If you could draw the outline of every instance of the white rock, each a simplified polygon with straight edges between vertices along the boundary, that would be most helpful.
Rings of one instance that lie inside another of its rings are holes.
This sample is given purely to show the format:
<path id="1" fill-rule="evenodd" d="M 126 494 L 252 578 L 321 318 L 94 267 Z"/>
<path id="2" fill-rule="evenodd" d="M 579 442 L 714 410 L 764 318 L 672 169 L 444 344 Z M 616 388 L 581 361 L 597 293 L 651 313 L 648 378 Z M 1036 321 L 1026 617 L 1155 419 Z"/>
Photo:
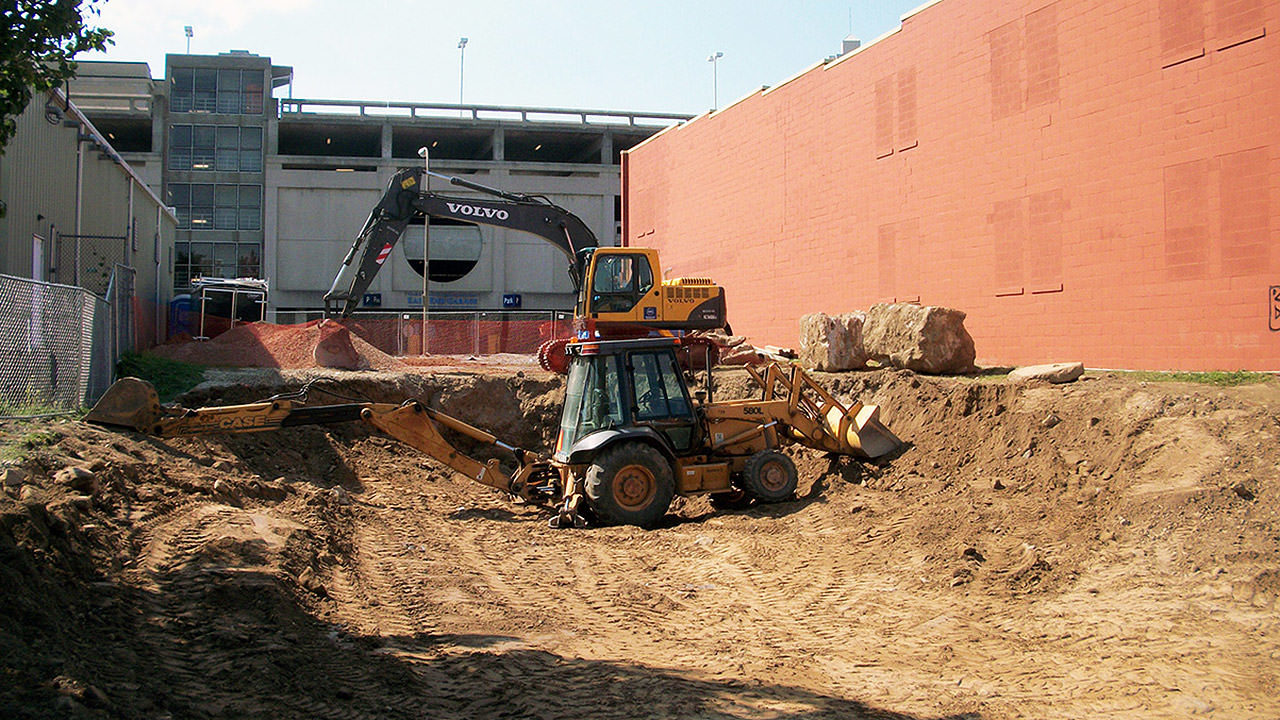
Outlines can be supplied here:
<path id="1" fill-rule="evenodd" d="M 1084 371 L 1084 365 L 1080 362 L 1060 363 L 1036 365 L 1018 367 L 1009 374 L 1008 378 L 1009 382 L 1024 382 L 1032 380 L 1041 380 L 1058 384 L 1071 382 L 1080 378 Z"/>

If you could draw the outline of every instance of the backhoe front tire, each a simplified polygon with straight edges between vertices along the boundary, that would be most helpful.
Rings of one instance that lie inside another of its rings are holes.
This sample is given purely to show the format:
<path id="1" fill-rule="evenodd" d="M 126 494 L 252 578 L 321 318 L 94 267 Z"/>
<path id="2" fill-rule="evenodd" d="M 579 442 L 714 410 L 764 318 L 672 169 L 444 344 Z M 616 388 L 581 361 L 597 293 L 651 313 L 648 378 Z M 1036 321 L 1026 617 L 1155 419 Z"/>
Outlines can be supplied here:
<path id="1" fill-rule="evenodd" d="M 654 526 L 666 513 L 674 494 L 674 482 L 670 463 L 656 448 L 640 442 L 626 442 L 603 450 L 589 468 L 585 481 L 585 491 L 592 508 L 600 518 L 609 523 L 634 525 L 647 528 Z"/>
<path id="2" fill-rule="evenodd" d="M 798 483 L 798 475 L 794 463 L 786 454 L 773 450 L 765 450 L 756 453 L 748 459 L 743 472 L 743 483 L 747 494 L 762 503 L 774 503 L 786 501 L 793 497 Z"/>

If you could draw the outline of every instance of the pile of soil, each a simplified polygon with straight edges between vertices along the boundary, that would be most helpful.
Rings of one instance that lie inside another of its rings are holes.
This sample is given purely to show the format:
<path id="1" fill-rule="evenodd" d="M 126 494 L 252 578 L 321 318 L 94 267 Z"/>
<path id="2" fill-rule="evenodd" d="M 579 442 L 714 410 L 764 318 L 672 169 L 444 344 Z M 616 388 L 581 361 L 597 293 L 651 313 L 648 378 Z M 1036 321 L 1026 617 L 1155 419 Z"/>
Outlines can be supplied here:
<path id="1" fill-rule="evenodd" d="M 315 351 L 322 338 L 321 324 L 339 322 L 334 320 L 315 320 L 303 324 L 291 325 L 279 325 L 262 322 L 241 324 L 207 341 L 184 340 L 153 348 L 153 353 L 165 358 L 198 364 L 215 366 L 301 369 L 322 367 L 317 361 Z M 349 339 L 356 352 L 357 369 L 392 370 L 405 368 L 400 361 L 376 348 L 352 332 Z"/>
<path id="2" fill-rule="evenodd" d="M 1175 717 L 1273 718 L 1280 714 L 1280 383 L 1223 389 L 1094 375 L 1067 387 L 877 372 L 815 376 L 836 394 L 881 404 L 883 421 L 908 443 L 899 455 L 871 464 L 794 449 L 802 483 L 796 501 L 735 511 L 714 511 L 704 498 L 677 499 L 664 527 L 551 531 L 545 508 L 515 503 L 358 424 L 164 440 L 66 422 L 0 425 L 0 445 L 21 458 L 21 479 L 6 478 L 0 505 L 0 717 L 637 717 L 846 717 L 850 718 Z M 240 402 L 308 382 L 348 397 L 390 400 L 413 396 L 525 446 L 548 450 L 563 381 L 541 374 L 489 369 L 479 373 L 232 373 L 188 397 L 189 404 Z M 745 372 L 726 373 L 716 397 L 750 394 Z"/>

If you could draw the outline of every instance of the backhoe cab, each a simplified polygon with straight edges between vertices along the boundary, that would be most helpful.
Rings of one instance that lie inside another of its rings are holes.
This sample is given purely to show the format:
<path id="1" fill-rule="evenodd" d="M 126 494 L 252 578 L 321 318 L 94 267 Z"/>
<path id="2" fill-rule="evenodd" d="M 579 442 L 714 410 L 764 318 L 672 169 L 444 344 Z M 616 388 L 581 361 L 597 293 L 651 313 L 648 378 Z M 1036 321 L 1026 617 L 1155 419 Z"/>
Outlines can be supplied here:
<path id="1" fill-rule="evenodd" d="M 654 526 L 666 513 L 674 495 L 709 493 L 717 504 L 785 501 L 793 496 L 798 480 L 794 463 L 779 450 L 790 442 L 842 455 L 876 458 L 896 451 L 901 442 L 879 422 L 877 406 L 840 403 L 796 367 L 767 366 L 763 372 L 746 368 L 762 390 L 758 399 L 713 402 L 709 389 L 691 394 L 677 357 L 677 338 L 579 342 L 571 345 L 568 382 L 555 450 L 550 458 L 503 443 L 492 434 L 410 399 L 401 405 L 370 403 L 310 406 L 299 393 L 252 404 L 193 409 L 160 404 L 152 385 L 131 377 L 113 384 L 84 419 L 89 422 L 127 428 L 163 437 L 217 433 L 262 432 L 303 425 L 361 421 L 432 457 L 471 480 L 530 501 L 556 505 L 553 527 L 577 526 L 593 522 Z M 515 469 L 509 473 L 497 459 L 479 461 L 459 451 L 441 430 L 446 430 L 511 453 Z"/>

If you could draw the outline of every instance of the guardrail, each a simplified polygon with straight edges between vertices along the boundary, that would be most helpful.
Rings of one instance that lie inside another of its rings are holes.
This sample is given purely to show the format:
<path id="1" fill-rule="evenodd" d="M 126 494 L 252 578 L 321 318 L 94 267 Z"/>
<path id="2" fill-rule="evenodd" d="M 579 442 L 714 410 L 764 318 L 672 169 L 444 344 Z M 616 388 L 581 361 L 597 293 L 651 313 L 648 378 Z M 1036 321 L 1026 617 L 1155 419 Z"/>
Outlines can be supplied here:
<path id="1" fill-rule="evenodd" d="M 521 122 L 571 122 L 587 125 L 669 125 L 689 120 L 693 116 L 682 114 L 518 106 L 429 103 L 330 100 L 277 98 L 279 118 L 294 114 L 322 114 L 417 118 L 421 117 L 481 120 L 517 120 Z"/>

